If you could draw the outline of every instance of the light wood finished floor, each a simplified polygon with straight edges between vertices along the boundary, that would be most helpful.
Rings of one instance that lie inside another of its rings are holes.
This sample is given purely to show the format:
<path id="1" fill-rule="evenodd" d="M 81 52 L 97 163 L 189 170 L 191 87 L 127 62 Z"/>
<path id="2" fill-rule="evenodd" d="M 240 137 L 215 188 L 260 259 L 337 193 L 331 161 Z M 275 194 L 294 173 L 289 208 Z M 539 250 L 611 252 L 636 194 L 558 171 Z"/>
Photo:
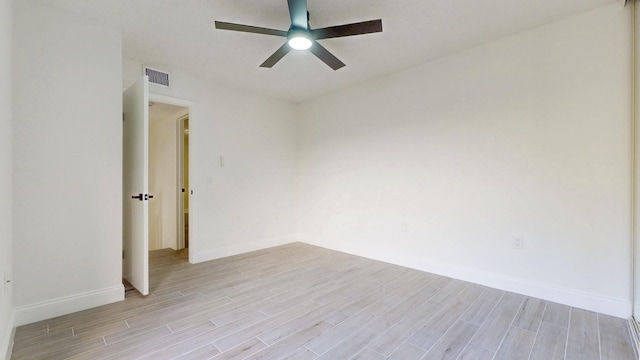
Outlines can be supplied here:
<path id="1" fill-rule="evenodd" d="M 128 291 L 125 301 L 43 321 L 18 328 L 12 359 L 300 359 L 362 360 L 397 359 L 547 360 L 558 359 L 635 359 L 625 320 L 478 285 L 302 244 L 296 243 L 194 265 L 186 263 L 186 253 L 167 250 L 151 252 L 151 295 L 143 297 L 134 291 Z"/>

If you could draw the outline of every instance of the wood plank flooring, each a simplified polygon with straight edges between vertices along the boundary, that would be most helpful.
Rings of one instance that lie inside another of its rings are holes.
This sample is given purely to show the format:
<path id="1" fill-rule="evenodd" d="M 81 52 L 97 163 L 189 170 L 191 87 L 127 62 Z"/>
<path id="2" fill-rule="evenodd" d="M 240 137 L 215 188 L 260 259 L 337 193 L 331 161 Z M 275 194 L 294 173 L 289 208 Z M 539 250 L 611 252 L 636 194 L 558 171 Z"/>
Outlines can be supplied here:
<path id="1" fill-rule="evenodd" d="M 186 251 L 161 250 L 150 254 L 151 295 L 145 297 L 128 290 L 124 301 L 20 327 L 16 331 L 12 359 L 252 359 L 346 359 L 378 360 L 383 359 L 450 359 L 454 360 L 527 359 L 602 359 L 623 360 L 635 358 L 625 320 L 499 290 L 299 243 L 295 243 L 194 265 L 188 264 Z"/>

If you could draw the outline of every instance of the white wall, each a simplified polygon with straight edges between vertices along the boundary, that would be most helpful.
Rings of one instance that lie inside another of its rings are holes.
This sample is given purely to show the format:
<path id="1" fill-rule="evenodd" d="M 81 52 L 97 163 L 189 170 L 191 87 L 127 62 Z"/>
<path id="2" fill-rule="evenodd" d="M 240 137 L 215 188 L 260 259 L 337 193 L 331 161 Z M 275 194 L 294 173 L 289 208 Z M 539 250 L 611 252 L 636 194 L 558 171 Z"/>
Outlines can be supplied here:
<path id="1" fill-rule="evenodd" d="M 468 280 L 619 316 L 630 316 L 630 57 L 629 10 L 618 3 L 538 28 L 317 99 L 300 105 L 300 239 L 317 245 Z M 524 250 L 511 248 L 514 237 L 524 238 Z"/>
<path id="2" fill-rule="evenodd" d="M 13 202 L 12 197 L 12 83 L 12 39 L 13 35 L 12 18 L 12 0 L 0 0 L 0 80 L 0 130 L 0 358 L 4 358 L 8 351 L 13 324 L 12 285 L 5 291 L 4 280 L 5 273 L 8 277 L 12 276 L 13 265 L 12 246 L 13 241 L 12 224 Z"/>
<path id="3" fill-rule="evenodd" d="M 186 114 L 189 110 L 183 109 L 171 115 L 161 115 L 156 118 L 150 115 L 149 128 L 149 193 L 155 196 L 149 203 L 149 250 L 169 248 L 177 249 L 177 234 L 178 220 L 177 203 L 178 189 L 177 168 L 178 124 L 177 119 Z"/>
<path id="4" fill-rule="evenodd" d="M 14 228 L 15 300 L 17 325 L 122 299 L 124 294 L 121 279 L 122 207 L 122 110 L 121 76 L 122 72 L 121 37 L 119 31 L 99 26 L 70 14 L 28 1 L 15 1 L 14 56 Z"/>
<path id="5" fill-rule="evenodd" d="M 168 89 L 151 86 L 150 92 L 196 102 L 196 112 L 190 115 L 190 143 L 193 150 L 191 154 L 190 185 L 194 192 L 190 206 L 190 216 L 196 216 L 190 220 L 190 251 L 195 252 L 195 261 L 203 261 L 289 242 L 296 241 L 297 179 L 296 107 L 290 103 L 213 83 L 158 64 L 144 64 L 171 71 L 172 87 Z M 128 86 L 142 75 L 142 65 L 138 61 L 124 60 L 124 87 Z M 224 167 L 220 166 L 220 156 L 224 157 Z"/>

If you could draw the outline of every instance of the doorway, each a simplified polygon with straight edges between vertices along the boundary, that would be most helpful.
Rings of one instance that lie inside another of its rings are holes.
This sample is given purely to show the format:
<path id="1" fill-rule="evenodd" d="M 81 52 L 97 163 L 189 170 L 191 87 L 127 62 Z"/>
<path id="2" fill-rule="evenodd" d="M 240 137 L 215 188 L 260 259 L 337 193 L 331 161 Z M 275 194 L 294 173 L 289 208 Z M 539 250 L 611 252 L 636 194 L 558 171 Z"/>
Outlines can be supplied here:
<path id="1" fill-rule="evenodd" d="M 164 249 L 183 250 L 188 253 L 189 263 L 195 263 L 197 239 L 195 235 L 195 211 L 192 181 L 189 180 L 194 178 L 194 147 L 193 130 L 195 122 L 195 103 L 186 100 L 150 93 L 149 98 L 150 105 L 149 110 L 149 192 L 155 196 L 149 203 L 149 249 Z"/>
<path id="2" fill-rule="evenodd" d="M 188 150 L 184 151 L 185 144 L 183 127 L 188 124 L 189 108 L 155 101 L 149 101 L 149 193 L 154 196 L 149 203 L 149 251 L 165 249 L 181 250 L 188 247 L 188 234 L 185 238 L 185 225 L 188 224 L 188 217 L 185 222 L 185 203 L 184 196 L 188 196 L 185 179 L 188 179 L 188 169 L 184 165 L 184 154 L 188 155 Z"/>

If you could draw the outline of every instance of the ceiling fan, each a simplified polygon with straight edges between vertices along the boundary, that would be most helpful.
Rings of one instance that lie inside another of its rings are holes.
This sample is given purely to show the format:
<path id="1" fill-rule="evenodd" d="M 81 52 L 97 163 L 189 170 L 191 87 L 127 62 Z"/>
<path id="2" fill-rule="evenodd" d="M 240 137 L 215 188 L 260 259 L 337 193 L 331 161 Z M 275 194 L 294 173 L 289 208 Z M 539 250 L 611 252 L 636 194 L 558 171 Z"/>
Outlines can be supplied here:
<path id="1" fill-rule="evenodd" d="M 335 71 L 346 65 L 316 41 L 319 40 L 340 37 L 382 32 L 382 23 L 381 19 L 328 27 L 317 29 L 311 29 L 309 22 L 309 15 L 307 5 L 307 0 L 288 0 L 288 4 L 291 21 L 291 25 L 288 31 L 225 22 L 215 21 L 216 29 L 230 30 L 285 37 L 289 39 L 265 61 L 259 67 L 271 68 L 292 49 L 301 50 L 308 50 Z"/>

